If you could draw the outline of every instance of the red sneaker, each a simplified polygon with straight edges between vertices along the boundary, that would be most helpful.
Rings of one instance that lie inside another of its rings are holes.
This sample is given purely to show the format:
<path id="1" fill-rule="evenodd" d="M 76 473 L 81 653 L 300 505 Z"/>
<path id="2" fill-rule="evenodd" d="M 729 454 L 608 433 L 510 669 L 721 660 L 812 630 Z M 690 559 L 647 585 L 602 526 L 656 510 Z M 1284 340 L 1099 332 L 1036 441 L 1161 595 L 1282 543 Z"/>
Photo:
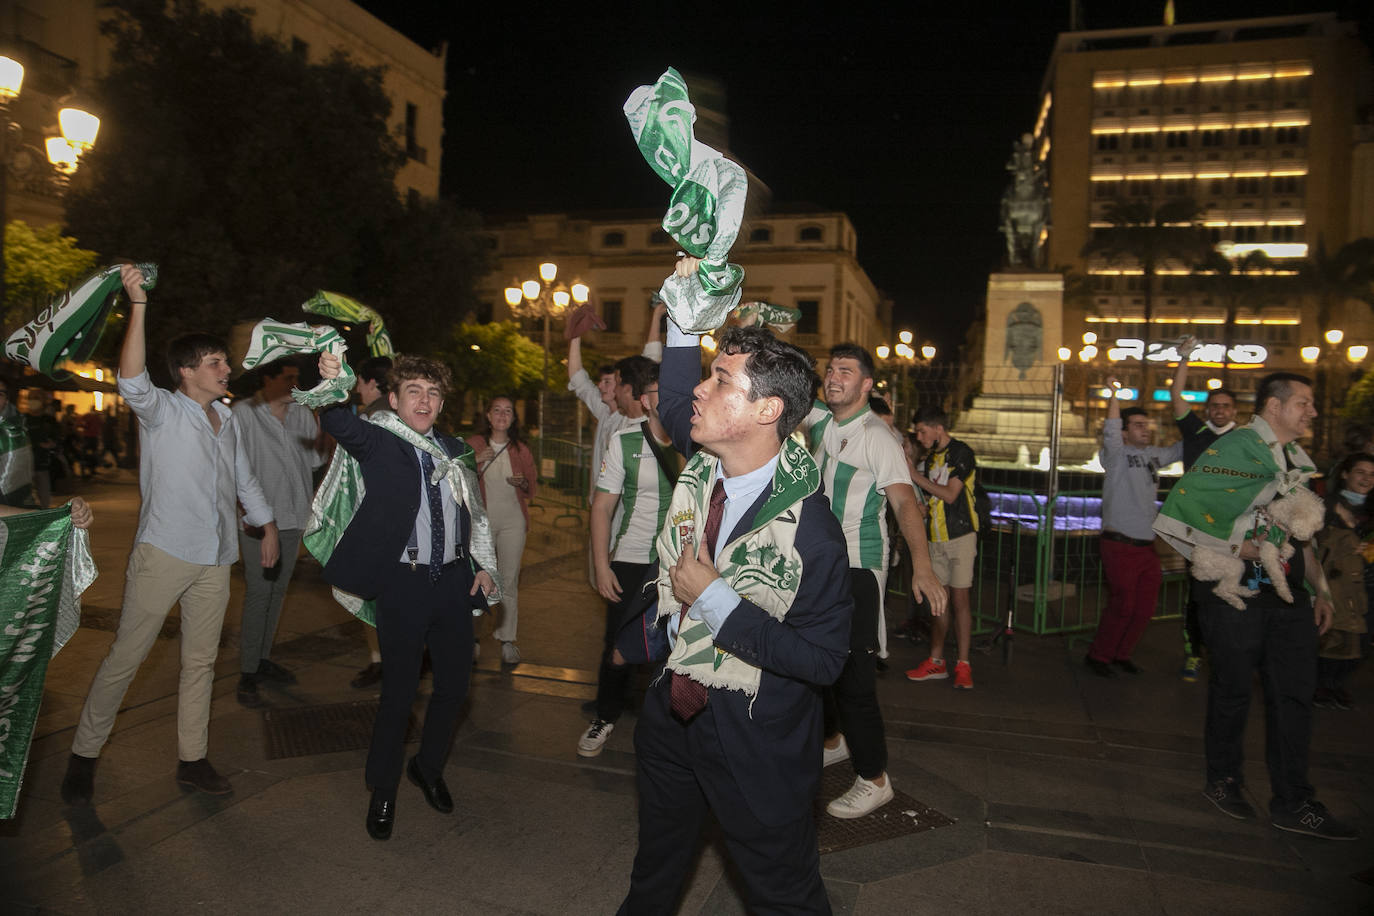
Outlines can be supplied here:
<path id="1" fill-rule="evenodd" d="M 969 663 L 965 661 L 958 661 L 955 667 L 955 679 L 954 688 L 959 689 L 973 689 L 973 683 L 971 675 L 971 667 Z"/>
<path id="2" fill-rule="evenodd" d="M 937 661 L 928 657 L 921 665 L 906 672 L 906 677 L 912 681 L 921 681 L 947 679 L 948 675 L 946 664 L 943 660 Z"/>

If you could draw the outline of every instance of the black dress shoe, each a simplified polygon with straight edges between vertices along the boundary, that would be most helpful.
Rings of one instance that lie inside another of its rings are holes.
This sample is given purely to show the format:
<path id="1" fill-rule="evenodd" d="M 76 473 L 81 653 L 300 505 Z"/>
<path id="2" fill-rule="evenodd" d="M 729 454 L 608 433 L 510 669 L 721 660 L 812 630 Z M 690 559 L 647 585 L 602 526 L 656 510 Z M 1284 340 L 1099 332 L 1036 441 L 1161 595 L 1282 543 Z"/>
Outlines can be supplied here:
<path id="1" fill-rule="evenodd" d="M 382 799 L 374 789 L 366 819 L 366 826 L 368 834 L 375 840 L 386 840 L 391 836 L 395 815 L 396 803 L 394 799 Z"/>
<path id="2" fill-rule="evenodd" d="M 1135 675 L 1139 675 L 1144 673 L 1142 669 L 1136 665 L 1129 659 L 1123 659 L 1112 662 L 1116 667 L 1129 674 Z"/>
<path id="3" fill-rule="evenodd" d="M 236 692 L 237 701 L 246 708 L 260 708 L 266 705 L 258 690 L 257 675 L 249 674 L 242 674 Z"/>
<path id="4" fill-rule="evenodd" d="M 1085 656 L 1084 661 L 1086 667 L 1093 673 L 1098 676 L 1106 678 L 1112 678 L 1116 676 L 1116 673 L 1112 666 L 1090 656 Z"/>
<path id="5" fill-rule="evenodd" d="M 277 664 L 269 659 L 264 658 L 260 660 L 257 672 L 258 676 L 279 683 L 291 685 L 298 683 L 298 677 L 291 671 Z"/>
<path id="6" fill-rule="evenodd" d="M 442 776 L 430 784 L 425 781 L 420 771 L 417 757 L 411 757 L 407 767 L 407 776 L 411 782 L 420 788 L 428 804 L 433 808 L 441 813 L 448 814 L 454 810 L 453 802 Z"/>
<path id="7" fill-rule="evenodd" d="M 93 793 L 93 776 L 97 759 L 72 754 L 69 759 L 69 765 L 60 790 L 62 800 L 69 805 L 90 805 Z"/>

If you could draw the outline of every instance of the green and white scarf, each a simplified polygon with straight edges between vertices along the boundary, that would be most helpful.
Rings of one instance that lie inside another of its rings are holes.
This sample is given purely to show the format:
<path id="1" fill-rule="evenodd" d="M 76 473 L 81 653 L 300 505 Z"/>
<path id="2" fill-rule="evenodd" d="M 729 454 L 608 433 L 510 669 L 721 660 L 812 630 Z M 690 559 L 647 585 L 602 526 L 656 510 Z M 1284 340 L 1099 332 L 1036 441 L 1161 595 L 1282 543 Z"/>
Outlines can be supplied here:
<path id="1" fill-rule="evenodd" d="M 434 458 L 435 466 L 432 483 L 447 477 L 454 498 L 468 508 L 471 522 L 469 548 L 473 560 L 492 577 L 495 588 L 487 597 L 489 607 L 501 600 L 501 585 L 490 524 L 484 508 L 476 475 L 474 454 L 470 447 L 460 456 L 449 458 L 437 444 L 410 428 L 392 411 L 379 411 L 367 420 L 398 436 L 410 444 L 427 452 Z M 360 465 L 345 449 L 336 449 L 334 458 L 312 502 L 311 518 L 303 537 L 308 550 L 322 564 L 326 564 L 365 496 L 365 487 Z M 336 600 L 365 623 L 375 626 L 375 603 L 336 588 L 332 591 Z"/>
<path id="2" fill-rule="evenodd" d="M 29 748 L 42 699 L 48 663 L 76 631 L 80 623 L 80 597 L 99 574 L 90 554 L 87 531 L 73 527 L 67 506 L 0 518 L 0 819 L 13 817 L 27 762 Z"/>
<path id="3" fill-rule="evenodd" d="M 252 330 L 249 350 L 243 361 L 243 368 L 247 370 L 283 357 L 303 353 L 318 353 L 325 350 L 341 358 L 342 363 L 340 375 L 333 379 L 325 379 L 308 391 L 293 389 L 292 396 L 298 403 L 313 409 L 347 401 L 355 383 L 355 374 L 343 358 L 348 348 L 338 331 L 328 326 L 312 326 L 305 323 L 287 323 L 268 318 L 259 322 Z"/>
<path id="4" fill-rule="evenodd" d="M 745 325 L 752 323 L 759 326 L 768 328 L 780 334 L 786 333 L 793 329 L 801 317 L 801 310 L 764 301 L 743 302 L 734 312 L 740 324 Z"/>
<path id="5" fill-rule="evenodd" d="M 719 553 L 718 572 L 734 591 L 778 620 L 784 620 L 797 594 L 803 572 L 802 561 L 794 546 L 801 502 L 820 487 L 820 472 L 813 459 L 801 444 L 790 438 L 783 443 L 769 495 L 745 534 L 727 543 Z M 682 605 L 674 596 L 669 571 L 681 555 L 684 534 L 695 544 L 700 542 L 696 519 L 706 519 L 719 459 L 703 450 L 697 452 L 679 477 L 669 505 L 667 520 L 657 539 L 660 574 L 658 616 L 678 614 Z M 759 689 L 762 669 L 716 646 L 707 622 L 685 617 L 666 666 L 711 688 L 737 690 L 754 699 Z M 789 524 L 773 524 L 778 517 L 790 511 L 794 516 Z"/>
<path id="6" fill-rule="evenodd" d="M 674 189 L 662 227 L 687 254 L 703 260 L 691 277 L 668 276 L 660 291 L 671 317 L 683 330 L 695 333 L 711 331 L 721 326 L 740 298 L 744 269 L 726 260 L 742 223 L 749 182 L 742 167 L 694 138 L 695 107 L 689 102 L 686 82 L 671 66 L 654 85 L 637 87 L 622 107 L 641 153 L 654 172 Z"/>
<path id="7" fill-rule="evenodd" d="M 1281 446 L 1269 425 L 1261 417 L 1254 417 L 1249 425 L 1226 434 L 1208 447 L 1170 491 L 1152 527 L 1187 559 L 1195 548 L 1208 548 L 1230 556 L 1237 556 L 1244 542 L 1263 524 L 1257 512 L 1278 497 L 1304 486 L 1316 471 L 1312 461 L 1296 441 Z M 1283 532 L 1276 527 L 1258 532 L 1280 545 L 1284 539 Z"/>
<path id="8" fill-rule="evenodd" d="M 70 374 L 56 368 L 58 363 L 69 360 L 80 363 L 86 361 L 97 345 L 118 295 L 123 289 L 120 271 L 122 264 L 113 264 L 94 273 L 78 285 L 63 292 L 33 320 L 12 333 L 4 345 L 5 356 L 56 379 L 65 379 Z M 142 263 L 136 265 L 144 274 L 143 290 L 151 290 L 156 285 L 158 269 L 156 264 Z"/>
<path id="9" fill-rule="evenodd" d="M 375 310 L 345 295 L 327 291 L 319 291 L 302 305 L 303 311 L 354 323 L 368 322 L 367 342 L 371 356 L 388 356 L 395 353 L 389 334 L 381 317 Z"/>

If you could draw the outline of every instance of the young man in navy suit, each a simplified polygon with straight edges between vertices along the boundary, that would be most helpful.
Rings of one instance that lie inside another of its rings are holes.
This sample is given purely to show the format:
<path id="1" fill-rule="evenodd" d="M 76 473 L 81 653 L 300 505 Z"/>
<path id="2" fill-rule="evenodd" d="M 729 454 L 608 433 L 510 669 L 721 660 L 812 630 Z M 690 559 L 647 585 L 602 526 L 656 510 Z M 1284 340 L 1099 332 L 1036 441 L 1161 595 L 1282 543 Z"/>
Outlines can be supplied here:
<path id="1" fill-rule="evenodd" d="M 660 414 L 677 447 L 686 454 L 701 447 L 678 481 L 659 543 L 660 561 L 671 582 L 670 595 L 661 579 L 659 613 L 667 616 L 673 648 L 664 670 L 648 691 L 635 735 L 639 797 L 639 845 L 622 914 L 672 912 L 679 900 L 708 806 L 715 815 L 744 882 L 747 907 L 754 913 L 830 913 L 821 876 L 813 807 L 821 776 L 822 686 L 835 682 L 847 658 L 852 610 L 845 540 L 820 487 L 820 473 L 808 452 L 789 437 L 807 413 L 812 397 L 811 359 L 762 329 L 732 328 L 721 337 L 708 379 L 700 381 L 699 342 L 671 326 L 660 377 Z M 708 491 L 713 508 L 702 517 Z"/>
<path id="2" fill-rule="evenodd" d="M 366 764 L 366 779 L 373 790 L 366 821 L 370 836 L 383 841 L 392 833 L 407 721 L 419 681 L 422 656 L 427 645 L 432 659 L 433 690 L 425 718 L 419 751 L 405 767 L 406 776 L 420 788 L 427 802 L 441 813 L 451 813 L 454 804 L 441 774 L 468 684 L 472 660 L 472 595 L 496 591 L 492 576 L 470 558 L 473 513 L 445 476 L 435 483 L 433 455 L 380 425 L 364 421 L 343 406 L 322 411 L 320 426 L 360 463 L 366 495 L 324 569 L 332 586 L 376 602 L 376 622 L 382 657 L 381 700 Z M 436 444 L 450 458 L 458 458 L 471 449 L 463 442 L 433 430 L 450 382 L 450 372 L 441 362 L 410 356 L 399 356 L 390 371 L 390 405 L 407 428 Z M 323 379 L 338 377 L 341 364 L 338 356 L 322 353 L 318 368 Z"/>

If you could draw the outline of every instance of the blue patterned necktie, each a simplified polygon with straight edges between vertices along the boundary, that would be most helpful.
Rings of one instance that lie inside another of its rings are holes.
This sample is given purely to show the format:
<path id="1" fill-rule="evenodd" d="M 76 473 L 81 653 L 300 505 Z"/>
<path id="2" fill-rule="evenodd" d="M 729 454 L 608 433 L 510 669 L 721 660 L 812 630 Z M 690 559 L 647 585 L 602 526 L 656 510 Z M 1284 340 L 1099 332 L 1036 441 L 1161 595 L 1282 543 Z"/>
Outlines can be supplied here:
<path id="1" fill-rule="evenodd" d="M 445 532 L 441 489 L 439 484 L 432 480 L 435 467 L 431 454 L 422 450 L 421 455 L 421 467 L 426 490 L 429 508 L 431 541 L 430 550 L 429 576 L 432 582 L 437 582 L 440 577 L 444 560 Z"/>

